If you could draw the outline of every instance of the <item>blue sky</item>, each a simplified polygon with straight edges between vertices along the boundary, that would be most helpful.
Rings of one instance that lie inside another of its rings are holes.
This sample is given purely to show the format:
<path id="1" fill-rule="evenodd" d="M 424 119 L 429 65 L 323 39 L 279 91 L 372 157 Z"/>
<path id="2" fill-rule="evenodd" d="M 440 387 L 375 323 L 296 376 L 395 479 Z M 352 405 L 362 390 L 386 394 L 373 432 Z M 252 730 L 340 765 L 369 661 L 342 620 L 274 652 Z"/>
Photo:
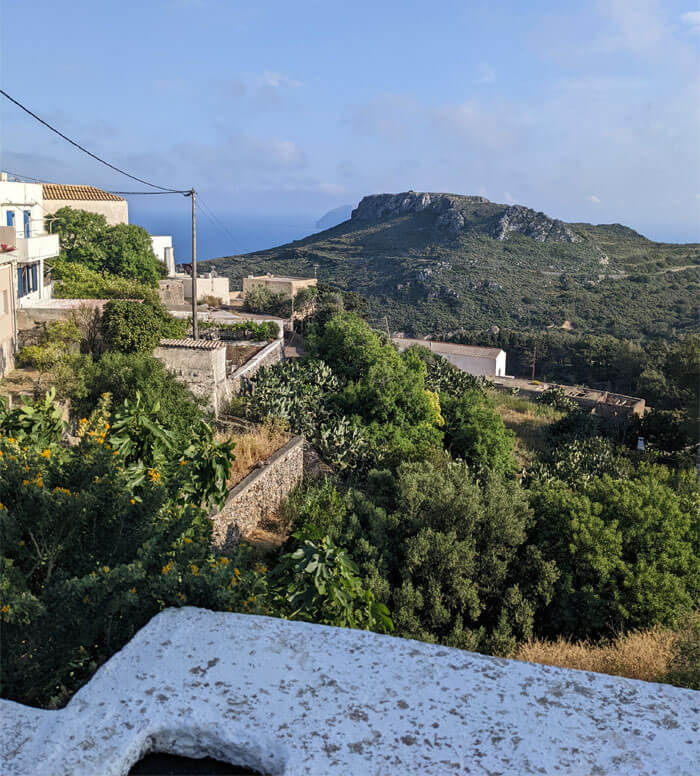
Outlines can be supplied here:
<path id="1" fill-rule="evenodd" d="M 246 217 L 316 219 L 332 207 L 357 202 L 363 194 L 410 189 L 487 195 L 493 201 L 522 203 L 566 220 L 627 223 L 655 240 L 699 240 L 700 162 L 698 138 L 700 11 L 688 2 L 643 0 L 462 2 L 333 1 L 125 0 L 115 3 L 0 0 L 0 81 L 5 90 L 88 147 L 135 174 L 168 186 L 195 187 L 229 226 Z M 89 160 L 4 101 L 0 106 L 0 167 L 46 180 L 89 183 L 127 191 L 136 185 Z M 180 212 L 184 203 L 154 197 L 147 207 Z"/>

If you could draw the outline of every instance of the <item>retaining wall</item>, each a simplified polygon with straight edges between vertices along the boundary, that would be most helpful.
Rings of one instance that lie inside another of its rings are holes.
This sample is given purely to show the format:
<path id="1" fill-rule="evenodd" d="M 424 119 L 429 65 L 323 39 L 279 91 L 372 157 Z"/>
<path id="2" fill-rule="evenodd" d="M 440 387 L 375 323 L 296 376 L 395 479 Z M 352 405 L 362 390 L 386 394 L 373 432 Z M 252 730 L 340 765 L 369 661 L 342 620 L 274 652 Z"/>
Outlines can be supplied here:
<path id="1" fill-rule="evenodd" d="M 247 476 L 231 490 L 228 498 L 221 511 L 211 516 L 213 525 L 212 538 L 214 546 L 218 549 L 227 549 L 238 542 L 242 534 L 248 534 L 279 509 L 282 503 L 304 476 L 304 450 L 306 443 L 302 437 L 295 436 L 261 465 Z"/>
<path id="2" fill-rule="evenodd" d="M 283 360 L 283 339 L 276 339 L 267 345 L 251 359 L 238 369 L 229 377 L 228 382 L 229 390 L 233 393 L 238 393 L 246 388 L 251 377 L 261 368 L 265 366 L 270 366 Z"/>

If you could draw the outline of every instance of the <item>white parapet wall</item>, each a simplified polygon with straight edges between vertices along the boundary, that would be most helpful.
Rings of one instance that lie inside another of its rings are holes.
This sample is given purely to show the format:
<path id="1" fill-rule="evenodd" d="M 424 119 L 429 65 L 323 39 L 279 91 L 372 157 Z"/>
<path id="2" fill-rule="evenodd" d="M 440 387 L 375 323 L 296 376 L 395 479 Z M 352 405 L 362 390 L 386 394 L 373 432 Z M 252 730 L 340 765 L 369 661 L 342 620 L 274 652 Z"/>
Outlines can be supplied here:
<path id="1" fill-rule="evenodd" d="M 154 618 L 83 687 L 61 711 L 38 710 L 6 700 L 0 701 L 0 727 L 4 776 L 122 776 L 148 752 L 165 752 L 193 758 L 211 757 L 268 774 L 338 776 L 537 774 L 577 776 L 697 776 L 700 759 L 700 693 L 664 685 L 494 658 L 460 650 L 354 630 L 185 607 L 166 610 Z"/>

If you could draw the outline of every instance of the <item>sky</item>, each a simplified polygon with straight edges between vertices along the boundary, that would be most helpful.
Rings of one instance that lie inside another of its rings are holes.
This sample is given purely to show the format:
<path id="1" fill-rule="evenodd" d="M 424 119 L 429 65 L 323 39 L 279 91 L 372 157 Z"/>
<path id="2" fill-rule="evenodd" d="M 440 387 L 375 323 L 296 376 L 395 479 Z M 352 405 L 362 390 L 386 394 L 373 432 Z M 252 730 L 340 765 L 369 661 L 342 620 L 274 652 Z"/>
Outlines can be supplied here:
<path id="1" fill-rule="evenodd" d="M 356 203 L 366 194 L 409 190 L 478 194 L 497 202 L 520 203 L 564 220 L 627 224 L 653 239 L 676 242 L 700 241 L 700 10 L 689 0 L 530 0 L 352 1 L 125 0 L 115 3 L 0 0 L 0 81 L 3 89 L 90 150 L 132 173 L 166 187 L 195 188 L 226 229 L 203 213 L 202 234 L 211 236 L 208 250 L 232 253 L 314 231 L 315 220 L 334 207 Z M 0 168 L 25 176 L 130 191 L 144 188 L 89 159 L 0 97 Z M 129 197 L 132 220 L 186 232 L 189 203 L 184 197 Z"/>

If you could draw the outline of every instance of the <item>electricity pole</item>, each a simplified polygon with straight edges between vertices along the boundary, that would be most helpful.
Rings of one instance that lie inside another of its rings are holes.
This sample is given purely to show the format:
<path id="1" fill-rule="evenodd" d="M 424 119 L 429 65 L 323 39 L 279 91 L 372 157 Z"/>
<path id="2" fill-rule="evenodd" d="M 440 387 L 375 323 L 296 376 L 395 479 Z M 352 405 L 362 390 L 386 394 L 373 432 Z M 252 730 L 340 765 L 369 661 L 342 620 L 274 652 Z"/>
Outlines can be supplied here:
<path id="1" fill-rule="evenodd" d="M 192 298 L 192 315 L 193 319 L 192 328 L 192 336 L 194 340 L 198 339 L 197 299 L 197 260 L 196 237 L 196 193 L 193 187 L 190 192 L 192 208 L 192 260 L 191 264 L 192 268 L 191 284 Z"/>

